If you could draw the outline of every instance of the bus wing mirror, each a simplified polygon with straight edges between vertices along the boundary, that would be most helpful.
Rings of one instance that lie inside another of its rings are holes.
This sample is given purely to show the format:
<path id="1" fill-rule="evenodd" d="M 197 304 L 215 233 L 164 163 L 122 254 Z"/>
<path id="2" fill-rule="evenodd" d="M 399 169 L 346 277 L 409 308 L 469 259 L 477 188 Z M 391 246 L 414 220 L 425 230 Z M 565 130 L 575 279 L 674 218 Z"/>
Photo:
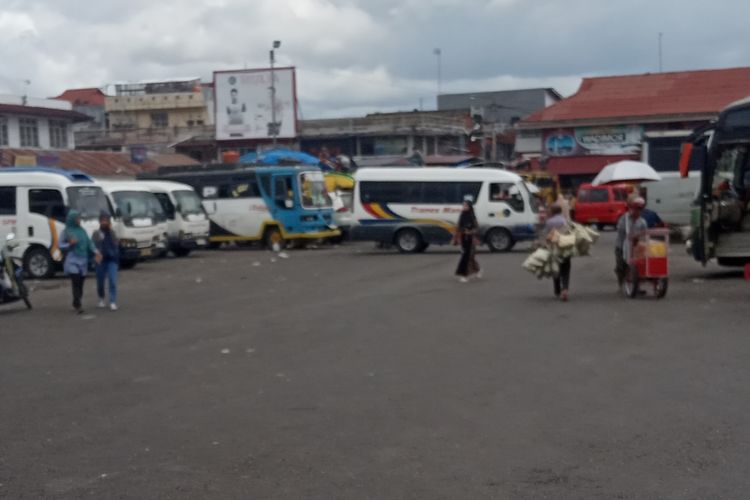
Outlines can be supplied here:
<path id="1" fill-rule="evenodd" d="M 120 208 L 116 208 L 115 211 L 115 217 L 118 218 L 122 218 L 122 212 Z"/>
<path id="2" fill-rule="evenodd" d="M 679 164 L 679 171 L 682 178 L 688 177 L 691 166 L 693 170 L 703 171 L 707 161 L 708 150 L 705 144 L 683 143 L 681 153 Z"/>

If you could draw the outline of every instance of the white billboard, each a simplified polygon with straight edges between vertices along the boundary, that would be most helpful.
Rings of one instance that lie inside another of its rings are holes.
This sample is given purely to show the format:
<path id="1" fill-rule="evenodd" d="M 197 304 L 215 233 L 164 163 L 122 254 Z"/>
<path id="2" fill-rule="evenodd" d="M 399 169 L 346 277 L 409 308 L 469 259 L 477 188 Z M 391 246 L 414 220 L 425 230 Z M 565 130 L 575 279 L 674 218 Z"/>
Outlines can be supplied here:
<path id="1" fill-rule="evenodd" d="M 271 69 L 255 69 L 253 70 L 223 71 L 214 73 L 215 111 L 216 140 L 272 139 L 271 84 Z M 294 68 L 274 68 L 276 121 L 278 128 L 277 138 L 295 138 L 297 129 L 296 96 L 296 77 Z"/>

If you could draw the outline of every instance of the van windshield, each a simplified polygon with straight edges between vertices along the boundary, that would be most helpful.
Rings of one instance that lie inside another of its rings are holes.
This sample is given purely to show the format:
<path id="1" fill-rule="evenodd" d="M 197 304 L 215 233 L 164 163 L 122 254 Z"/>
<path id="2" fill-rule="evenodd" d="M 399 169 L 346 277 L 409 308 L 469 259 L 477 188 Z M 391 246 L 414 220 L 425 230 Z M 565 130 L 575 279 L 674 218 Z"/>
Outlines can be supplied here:
<path id="1" fill-rule="evenodd" d="M 322 173 L 318 172 L 305 172 L 300 175 L 300 193 L 302 206 L 309 209 L 320 208 L 331 208 L 332 202 L 328 195 Z"/>
<path id="2" fill-rule="evenodd" d="M 173 194 L 179 207 L 181 215 L 186 215 L 203 214 L 203 208 L 200 199 L 194 191 L 188 190 L 176 191 Z"/>
<path id="3" fill-rule="evenodd" d="M 117 207 L 121 212 L 124 217 L 131 218 L 145 218 L 155 215 L 154 210 L 155 205 L 159 205 L 158 200 L 155 200 L 153 195 L 149 193 L 137 191 L 119 191 L 112 193 Z"/>
<path id="4" fill-rule="evenodd" d="M 83 219 L 96 219 L 104 212 L 111 213 L 111 211 L 106 196 L 101 188 L 96 186 L 81 186 L 79 187 L 68 187 L 66 190 L 68 197 L 70 209 L 74 209 L 78 211 Z"/>

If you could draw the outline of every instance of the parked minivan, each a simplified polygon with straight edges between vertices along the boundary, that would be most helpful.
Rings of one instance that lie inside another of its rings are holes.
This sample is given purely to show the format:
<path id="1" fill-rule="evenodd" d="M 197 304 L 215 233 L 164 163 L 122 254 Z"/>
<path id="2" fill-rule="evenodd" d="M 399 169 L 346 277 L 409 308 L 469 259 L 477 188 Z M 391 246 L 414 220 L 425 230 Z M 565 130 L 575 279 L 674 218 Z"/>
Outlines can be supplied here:
<path id="1" fill-rule="evenodd" d="M 167 252 L 167 218 L 157 197 L 144 185 L 134 181 L 98 181 L 108 198 L 114 210 L 113 227 L 118 237 L 120 246 L 120 266 L 125 269 L 134 267 L 139 259 L 159 256 Z"/>
<path id="2" fill-rule="evenodd" d="M 147 187 L 157 198 L 166 214 L 167 220 L 168 247 L 175 256 L 181 257 L 186 256 L 194 249 L 204 248 L 208 242 L 210 223 L 203 207 L 201 199 L 191 186 L 177 182 L 165 181 L 137 181 Z"/>
<path id="3" fill-rule="evenodd" d="M 627 199 L 633 188 L 627 184 L 617 184 L 596 186 L 591 184 L 582 184 L 578 190 L 575 208 L 574 220 L 579 223 L 586 224 L 595 224 L 600 228 L 606 225 L 616 225 L 618 220 L 627 210 Z"/>

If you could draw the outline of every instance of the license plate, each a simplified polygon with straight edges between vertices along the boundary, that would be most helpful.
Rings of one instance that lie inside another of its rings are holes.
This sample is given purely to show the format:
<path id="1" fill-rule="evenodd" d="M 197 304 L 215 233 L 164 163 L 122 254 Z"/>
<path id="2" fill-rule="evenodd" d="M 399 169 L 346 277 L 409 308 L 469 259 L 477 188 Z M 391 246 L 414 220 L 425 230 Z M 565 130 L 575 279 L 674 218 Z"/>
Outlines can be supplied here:
<path id="1" fill-rule="evenodd" d="M 197 242 L 197 244 L 201 246 L 205 246 L 207 244 L 207 240 L 205 239 L 198 239 Z"/>
<path id="2" fill-rule="evenodd" d="M 140 252 L 141 257 L 148 257 L 152 255 L 152 249 L 150 248 L 144 248 L 146 249 L 142 249 Z"/>

